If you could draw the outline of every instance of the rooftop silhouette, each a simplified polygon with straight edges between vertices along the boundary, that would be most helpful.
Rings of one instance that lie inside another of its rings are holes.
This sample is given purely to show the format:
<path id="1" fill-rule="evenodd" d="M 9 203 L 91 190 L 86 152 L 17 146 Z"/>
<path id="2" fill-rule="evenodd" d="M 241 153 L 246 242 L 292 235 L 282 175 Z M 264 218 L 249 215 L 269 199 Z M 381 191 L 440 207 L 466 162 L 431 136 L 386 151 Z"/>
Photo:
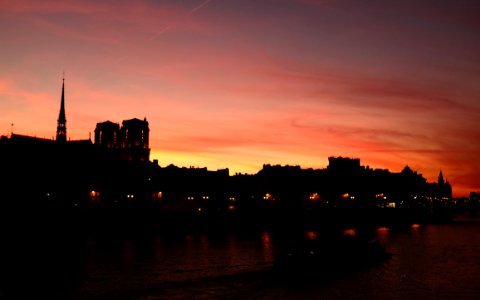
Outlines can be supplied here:
<path id="1" fill-rule="evenodd" d="M 298 219 L 310 214 L 313 219 L 335 222 L 345 222 L 363 218 L 359 212 L 368 212 L 368 216 L 384 220 L 393 216 L 398 220 L 428 215 L 434 208 L 438 210 L 452 207 L 452 188 L 440 170 L 438 182 L 430 183 L 421 175 L 407 166 L 398 174 L 384 169 L 374 169 L 361 165 L 360 158 L 328 157 L 329 165 L 324 169 L 303 169 L 299 166 L 265 165 L 255 174 L 236 174 L 231 176 L 228 169 L 210 171 L 205 168 L 182 168 L 171 165 L 162 168 L 157 161 L 149 161 L 149 124 L 146 118 L 123 120 L 122 125 L 109 121 L 96 123 L 94 143 L 90 140 L 67 140 L 65 104 L 65 85 L 63 80 L 56 141 L 11 133 L 11 137 L 2 137 L 0 141 L 0 153 L 2 169 L 7 178 L 4 182 L 8 187 L 4 204 L 13 205 L 59 207 L 63 209 L 107 209 L 122 208 L 129 212 L 132 207 L 145 211 L 174 212 L 194 216 L 243 216 L 265 216 L 273 214 L 294 216 Z M 332 210 L 341 211 L 344 216 L 331 214 Z"/>

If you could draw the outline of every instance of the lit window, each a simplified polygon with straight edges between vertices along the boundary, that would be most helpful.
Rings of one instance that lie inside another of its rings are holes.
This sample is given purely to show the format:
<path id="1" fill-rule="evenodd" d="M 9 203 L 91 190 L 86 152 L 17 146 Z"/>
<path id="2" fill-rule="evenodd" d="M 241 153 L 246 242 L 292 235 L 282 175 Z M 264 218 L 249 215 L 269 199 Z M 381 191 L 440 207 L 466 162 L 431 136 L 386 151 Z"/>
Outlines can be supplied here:
<path id="1" fill-rule="evenodd" d="M 263 198 L 265 200 L 273 200 L 273 198 L 271 194 L 270 193 L 266 193 Z"/>
<path id="2" fill-rule="evenodd" d="M 153 197 L 157 199 L 158 200 L 162 199 L 163 195 L 164 194 L 160 191 L 156 193 L 154 193 Z"/>

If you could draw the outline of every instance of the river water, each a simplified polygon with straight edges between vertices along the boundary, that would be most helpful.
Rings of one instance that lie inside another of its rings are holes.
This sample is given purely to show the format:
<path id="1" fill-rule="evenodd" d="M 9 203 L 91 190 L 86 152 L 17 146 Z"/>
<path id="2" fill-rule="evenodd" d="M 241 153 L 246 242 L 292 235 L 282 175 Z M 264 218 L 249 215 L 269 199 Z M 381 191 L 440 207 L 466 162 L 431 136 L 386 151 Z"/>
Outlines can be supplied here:
<path id="1" fill-rule="evenodd" d="M 272 267 L 275 252 L 281 238 L 268 231 L 244 233 L 194 233 L 112 237 L 102 236 L 91 237 L 51 236 L 46 235 L 22 236 L 16 246 L 9 241 L 11 251 L 2 251 L 2 277 L 0 299 L 42 298 L 47 299 L 283 299 L 480 299 L 480 219 L 462 216 L 447 224 L 414 224 L 400 228 L 381 227 L 372 229 L 374 235 L 392 255 L 389 259 L 359 270 L 339 274 L 318 276 L 314 273 L 307 278 L 294 274 L 287 279 L 275 276 Z M 305 233 L 306 238 L 317 238 L 318 232 L 310 231 Z M 344 234 L 357 234 L 358 230 L 352 227 Z M 298 277 L 302 280 L 289 280 Z"/>

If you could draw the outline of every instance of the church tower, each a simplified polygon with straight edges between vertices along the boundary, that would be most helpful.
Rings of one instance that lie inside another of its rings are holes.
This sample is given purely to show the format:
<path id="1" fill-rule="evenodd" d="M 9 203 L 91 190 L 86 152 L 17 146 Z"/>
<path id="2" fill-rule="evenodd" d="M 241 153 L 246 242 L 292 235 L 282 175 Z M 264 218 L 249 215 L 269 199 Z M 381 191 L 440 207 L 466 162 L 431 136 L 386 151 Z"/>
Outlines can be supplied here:
<path id="1" fill-rule="evenodd" d="M 440 169 L 440 172 L 438 178 L 438 184 L 441 188 L 442 187 L 445 185 L 445 181 L 444 180 L 442 171 Z"/>
<path id="2" fill-rule="evenodd" d="M 67 139 L 66 138 L 66 117 L 65 113 L 64 92 L 64 77 L 62 81 L 62 82 L 61 103 L 59 115 L 57 122 L 57 124 L 56 141 L 60 143 L 66 143 Z"/>

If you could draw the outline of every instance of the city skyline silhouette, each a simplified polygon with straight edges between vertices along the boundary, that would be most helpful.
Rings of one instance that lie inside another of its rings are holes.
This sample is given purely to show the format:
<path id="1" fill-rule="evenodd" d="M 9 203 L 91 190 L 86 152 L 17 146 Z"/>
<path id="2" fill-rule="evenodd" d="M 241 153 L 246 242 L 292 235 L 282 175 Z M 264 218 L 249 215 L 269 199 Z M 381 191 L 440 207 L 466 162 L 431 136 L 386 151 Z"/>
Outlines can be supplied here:
<path id="1" fill-rule="evenodd" d="M 2 175 L 0 201 L 0 299 L 397 299 L 480 300 L 480 125 L 480 5 L 474 0 L 120 0 L 20 0 L 0 2 L 0 171 Z"/>
<path id="2" fill-rule="evenodd" d="M 215 220 L 220 216 L 238 216 L 240 220 L 246 220 L 257 214 L 262 219 L 270 220 L 270 216 L 284 215 L 294 220 L 308 219 L 315 224 L 320 220 L 335 224 L 357 220 L 359 224 L 372 221 L 382 223 L 385 217 L 394 223 L 417 222 L 439 219 L 450 220 L 455 211 L 476 210 L 476 193 L 459 201 L 452 199 L 453 191 L 450 182 L 446 180 L 441 169 L 436 182 L 430 182 L 407 165 L 398 173 L 389 170 L 362 165 L 359 158 L 329 156 L 327 169 L 303 169 L 298 165 L 274 165 L 266 164 L 255 174 L 236 173 L 232 177 L 229 168 L 214 170 L 198 167 L 180 168 L 172 164 L 162 168 L 156 159 L 150 161 L 150 130 L 148 120 L 135 118 L 122 121 L 122 125 L 109 121 L 96 123 L 94 139 L 72 140 L 67 135 L 67 117 L 65 105 L 65 77 L 63 80 L 55 140 L 11 133 L 9 137 L 2 136 L 0 142 L 2 172 L 8 176 L 4 181 L 10 188 L 4 192 L 8 200 L 3 204 L 28 211 L 35 207 L 39 209 L 60 209 L 61 213 L 79 209 L 86 217 L 101 208 L 105 209 L 101 219 L 118 209 L 125 210 L 127 215 L 138 210 L 141 216 L 151 214 L 158 216 L 166 213 L 197 218 L 199 213 L 206 220 Z M 330 218 L 334 211 L 336 217 Z"/>
<path id="3" fill-rule="evenodd" d="M 380 4 L 331 1 L 232 2 L 191 0 L 180 3 L 176 1 L 144 2 L 115 6 L 108 3 L 84 2 L 60 4 L 53 1 L 43 5 L 28 1 L 2 4 L 4 26 L 1 32 L 6 41 L 0 74 L 1 136 L 15 133 L 48 138 L 54 137 L 57 117 L 61 69 L 66 71 L 66 91 L 69 138 L 81 140 L 93 135 L 95 123 L 110 120 L 114 122 L 131 118 L 148 119 L 153 133 L 150 143 L 151 157 L 163 165 L 193 166 L 214 169 L 228 168 L 234 173 L 256 173 L 263 164 L 300 165 L 305 168 L 326 168 L 328 156 L 359 157 L 367 165 L 399 172 L 407 164 L 434 182 L 441 168 L 455 188 L 455 196 L 468 196 L 470 191 L 478 191 L 480 176 L 478 114 L 478 42 L 475 8 L 467 0 L 460 5 L 444 2 L 440 4 L 408 2 Z"/>

